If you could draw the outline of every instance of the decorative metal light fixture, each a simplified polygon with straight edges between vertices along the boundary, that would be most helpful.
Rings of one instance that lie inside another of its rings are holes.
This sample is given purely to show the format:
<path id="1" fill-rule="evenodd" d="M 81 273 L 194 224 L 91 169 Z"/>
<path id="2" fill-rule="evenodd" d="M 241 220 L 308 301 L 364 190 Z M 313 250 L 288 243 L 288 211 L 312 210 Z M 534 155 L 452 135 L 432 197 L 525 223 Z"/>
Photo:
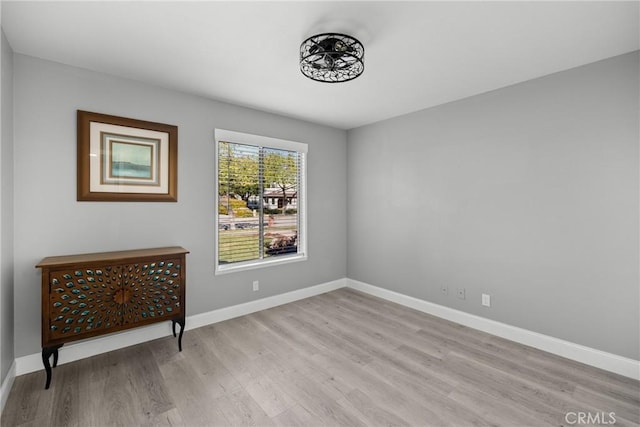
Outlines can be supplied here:
<path id="1" fill-rule="evenodd" d="M 313 80 L 330 83 L 345 82 L 356 78 L 364 72 L 364 48 L 361 42 L 350 36 L 337 33 L 324 33 L 307 38 L 300 46 L 300 69 L 305 76 Z"/>

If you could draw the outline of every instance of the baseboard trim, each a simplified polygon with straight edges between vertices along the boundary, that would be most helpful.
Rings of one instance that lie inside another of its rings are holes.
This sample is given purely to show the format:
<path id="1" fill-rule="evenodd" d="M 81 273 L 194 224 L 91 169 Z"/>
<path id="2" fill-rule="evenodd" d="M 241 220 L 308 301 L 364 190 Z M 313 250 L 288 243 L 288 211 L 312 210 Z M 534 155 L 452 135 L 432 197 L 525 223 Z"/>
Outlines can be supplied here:
<path id="1" fill-rule="evenodd" d="M 485 332 L 573 360 L 634 379 L 640 380 L 640 361 L 635 360 L 524 329 L 464 312 L 351 279 L 345 278 L 265 298 L 190 316 L 186 320 L 186 329 L 192 329 L 252 313 L 346 287 L 358 290 L 374 296 Z M 59 365 L 171 335 L 171 325 L 167 322 L 127 331 L 117 334 L 79 342 L 67 346 L 60 352 Z M 41 354 L 37 353 L 17 358 L 3 382 L 0 391 L 0 408 L 3 408 L 14 380 L 16 376 L 42 370 Z"/>
<path id="2" fill-rule="evenodd" d="M 260 311 L 328 292 L 346 287 L 346 279 L 340 279 L 334 281 L 297 290 L 274 296 L 248 302 L 195 315 L 188 318 L 186 323 L 187 327 L 192 329 Z"/>
<path id="3" fill-rule="evenodd" d="M 265 298 L 186 317 L 186 330 L 192 329 L 274 307 L 284 304 L 335 290 L 346 286 L 346 279 L 337 280 Z M 64 346 L 60 353 L 58 363 L 60 365 L 118 349 L 168 336 L 172 334 L 170 321 L 162 324 L 156 324 L 98 338 L 81 341 Z M 37 353 L 20 357 L 15 360 L 15 370 L 14 377 L 36 371 L 43 370 L 41 354 Z"/>
<path id="4" fill-rule="evenodd" d="M 0 419 L 4 409 L 12 387 L 16 376 L 16 365 L 15 360 L 11 366 L 0 387 Z"/>
<path id="5" fill-rule="evenodd" d="M 574 343 L 478 316 L 385 289 L 352 279 L 346 279 L 347 287 L 439 317 L 475 329 L 573 360 L 634 379 L 640 380 L 640 361 L 635 360 Z"/>

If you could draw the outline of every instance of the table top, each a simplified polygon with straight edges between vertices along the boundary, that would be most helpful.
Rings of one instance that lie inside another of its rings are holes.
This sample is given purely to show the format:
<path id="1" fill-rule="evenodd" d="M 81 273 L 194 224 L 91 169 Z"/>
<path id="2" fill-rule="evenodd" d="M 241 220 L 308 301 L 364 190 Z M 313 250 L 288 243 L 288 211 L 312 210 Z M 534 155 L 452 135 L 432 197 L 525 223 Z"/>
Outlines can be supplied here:
<path id="1" fill-rule="evenodd" d="M 53 266 L 70 265 L 82 263 L 108 260 L 112 262 L 123 261 L 133 257 L 162 256 L 190 253 L 189 251 L 179 246 L 166 247 L 106 252 L 46 257 L 41 260 L 36 266 L 36 268 L 43 268 Z"/>

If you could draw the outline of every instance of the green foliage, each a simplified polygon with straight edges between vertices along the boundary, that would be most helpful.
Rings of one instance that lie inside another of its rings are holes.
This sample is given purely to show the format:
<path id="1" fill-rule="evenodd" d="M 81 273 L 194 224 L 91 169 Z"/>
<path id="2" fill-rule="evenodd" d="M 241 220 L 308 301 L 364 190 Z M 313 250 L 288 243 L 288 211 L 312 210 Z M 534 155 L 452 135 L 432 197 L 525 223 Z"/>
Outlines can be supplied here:
<path id="1" fill-rule="evenodd" d="M 218 176 L 219 184 L 218 193 L 220 196 L 227 195 L 236 195 L 256 194 L 258 190 L 258 173 L 259 153 L 257 147 L 243 146 L 243 145 L 220 142 L 218 161 Z"/>
<path id="2" fill-rule="evenodd" d="M 253 217 L 253 212 L 247 208 L 246 207 L 234 211 L 236 219 L 237 218 L 246 218 Z"/>
<path id="3" fill-rule="evenodd" d="M 218 213 L 224 215 L 229 215 L 229 208 L 233 213 L 236 218 L 246 218 L 253 217 L 253 211 L 247 208 L 245 200 L 224 196 L 219 198 Z"/>
<path id="4" fill-rule="evenodd" d="M 259 258 L 259 241 L 257 232 L 249 235 L 245 233 L 233 230 L 229 231 L 220 232 L 219 239 L 219 259 L 221 264 L 250 260 Z M 243 248 L 241 252 L 237 250 L 239 244 Z"/>
<path id="5" fill-rule="evenodd" d="M 283 210 L 279 208 L 273 209 L 264 208 L 264 214 L 267 215 L 272 215 L 281 214 Z M 292 215 L 297 214 L 297 209 L 286 209 L 285 214 L 288 215 Z"/>
<path id="6" fill-rule="evenodd" d="M 263 211 L 265 215 L 273 215 L 281 213 L 281 209 L 274 209 L 264 208 Z"/>
<path id="7" fill-rule="evenodd" d="M 242 208 L 230 205 L 237 194 L 245 199 L 250 195 L 259 195 L 260 163 L 262 158 L 262 178 L 263 188 L 274 186 L 280 189 L 283 199 L 287 200 L 287 191 L 291 196 L 291 190 L 295 191 L 298 179 L 298 154 L 290 151 L 256 147 L 234 143 L 220 142 L 218 153 L 218 194 L 221 198 L 226 198 L 225 206 L 219 209 L 219 214 L 228 214 L 231 209 L 236 217 L 245 217 L 252 216 L 251 210 L 249 210 L 250 215 Z M 283 203 L 281 212 L 285 213 L 287 203 Z"/>
<path id="8" fill-rule="evenodd" d="M 297 164 L 296 153 L 287 151 L 275 150 L 270 149 L 265 151 L 263 159 L 264 166 L 263 170 L 264 180 L 267 185 L 275 184 L 279 187 L 289 189 L 294 188 L 297 183 Z"/>
<path id="9" fill-rule="evenodd" d="M 264 165 L 263 174 L 266 185 L 276 185 L 282 192 L 284 201 L 286 201 L 287 191 L 297 188 L 298 176 L 297 153 L 288 151 L 269 149 L 265 149 L 263 160 Z M 282 213 L 286 213 L 286 203 L 283 202 Z"/>

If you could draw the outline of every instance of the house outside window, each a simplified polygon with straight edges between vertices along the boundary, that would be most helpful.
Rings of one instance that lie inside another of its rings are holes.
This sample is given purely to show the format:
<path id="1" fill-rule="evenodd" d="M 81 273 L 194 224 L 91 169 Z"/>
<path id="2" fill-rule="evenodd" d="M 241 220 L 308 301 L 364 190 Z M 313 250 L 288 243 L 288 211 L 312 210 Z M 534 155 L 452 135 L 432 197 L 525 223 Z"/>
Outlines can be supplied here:
<path id="1" fill-rule="evenodd" d="M 305 186 L 307 144 L 225 130 L 215 129 L 216 151 L 217 214 L 215 218 L 216 274 L 229 272 L 306 259 L 306 221 Z"/>

